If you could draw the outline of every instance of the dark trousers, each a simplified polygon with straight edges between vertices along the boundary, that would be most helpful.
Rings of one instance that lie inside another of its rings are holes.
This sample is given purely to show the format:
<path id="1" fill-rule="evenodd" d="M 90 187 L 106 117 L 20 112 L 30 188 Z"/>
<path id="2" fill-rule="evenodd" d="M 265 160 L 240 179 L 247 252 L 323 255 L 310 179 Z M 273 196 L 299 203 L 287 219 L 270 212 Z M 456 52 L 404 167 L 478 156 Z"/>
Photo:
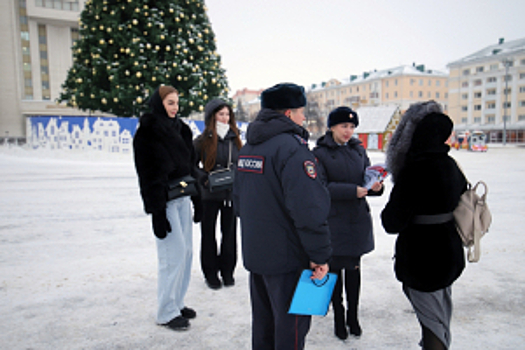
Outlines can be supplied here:
<path id="1" fill-rule="evenodd" d="M 252 349 L 257 350 L 278 350 L 303 349 L 305 344 L 305 339 L 310 327 L 311 321 L 311 316 L 301 316 L 288 314 L 288 308 L 296 286 L 298 276 L 296 272 L 292 273 L 269 275 L 250 274 L 250 290 L 252 310 Z"/>
<path id="2" fill-rule="evenodd" d="M 219 201 L 210 201 L 202 200 L 203 211 L 203 215 L 201 223 L 201 267 L 205 278 L 216 276 L 220 271 L 222 278 L 232 278 L 237 260 L 236 218 L 234 212 L 231 202 Z M 221 233 L 220 250 L 219 252 L 216 237 L 217 218 L 220 211 L 220 227 Z"/>
<path id="3" fill-rule="evenodd" d="M 361 279 L 360 268 L 360 258 L 347 259 L 345 268 L 337 268 L 343 266 L 336 266 L 336 268 L 330 268 L 330 271 L 337 274 L 338 278 L 332 295 L 332 303 L 334 314 L 336 324 L 346 324 L 356 327 L 358 324 L 358 309 Z M 346 295 L 347 307 L 346 318 L 345 315 L 345 311 L 343 293 L 343 285 Z"/>

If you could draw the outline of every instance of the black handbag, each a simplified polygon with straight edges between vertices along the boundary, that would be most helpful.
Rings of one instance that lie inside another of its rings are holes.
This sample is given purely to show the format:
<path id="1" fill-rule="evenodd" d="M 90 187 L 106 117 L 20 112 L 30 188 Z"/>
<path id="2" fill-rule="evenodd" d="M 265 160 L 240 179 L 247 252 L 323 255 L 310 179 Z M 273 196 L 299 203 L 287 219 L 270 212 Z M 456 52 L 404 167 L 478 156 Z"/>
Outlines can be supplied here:
<path id="1" fill-rule="evenodd" d="M 171 200 L 185 196 L 193 196 L 198 195 L 197 182 L 195 178 L 190 175 L 186 175 L 186 176 L 168 181 L 168 200 Z"/>
<path id="2" fill-rule="evenodd" d="M 233 186 L 234 178 L 234 169 L 231 168 L 231 150 L 232 144 L 230 141 L 229 148 L 229 154 L 228 167 L 224 169 L 213 171 L 208 174 L 208 188 L 210 192 L 217 192 L 225 190 L 231 190 Z"/>

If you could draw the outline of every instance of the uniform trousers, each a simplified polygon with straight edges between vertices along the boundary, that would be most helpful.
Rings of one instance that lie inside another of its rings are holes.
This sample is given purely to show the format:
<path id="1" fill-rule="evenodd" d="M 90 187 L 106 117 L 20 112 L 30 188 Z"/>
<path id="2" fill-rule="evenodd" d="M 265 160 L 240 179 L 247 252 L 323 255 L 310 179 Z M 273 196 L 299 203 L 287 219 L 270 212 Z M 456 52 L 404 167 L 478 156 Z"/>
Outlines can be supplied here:
<path id="1" fill-rule="evenodd" d="M 288 314 L 289 306 L 297 283 L 298 277 L 297 272 L 272 275 L 263 275 L 250 273 L 250 290 L 252 309 L 252 349 L 257 350 L 277 350 L 304 349 L 305 339 L 310 327 L 311 321 L 311 316 L 303 316 Z"/>
<path id="2" fill-rule="evenodd" d="M 233 277 L 233 273 L 236 265 L 237 259 L 236 219 L 231 201 L 222 201 L 202 200 L 203 211 L 203 215 L 201 223 L 201 267 L 205 278 L 211 278 L 220 272 L 222 277 L 228 279 Z M 220 212 L 220 227 L 221 233 L 220 250 L 219 252 L 216 237 L 217 218 Z"/>
<path id="3" fill-rule="evenodd" d="M 172 229 L 164 239 L 156 239 L 158 258 L 158 301 L 157 324 L 165 324 L 181 314 L 179 311 L 185 307 L 184 300 L 190 282 L 192 255 L 192 225 L 191 202 L 190 197 L 186 196 L 172 200 L 167 203 L 166 214 Z"/>

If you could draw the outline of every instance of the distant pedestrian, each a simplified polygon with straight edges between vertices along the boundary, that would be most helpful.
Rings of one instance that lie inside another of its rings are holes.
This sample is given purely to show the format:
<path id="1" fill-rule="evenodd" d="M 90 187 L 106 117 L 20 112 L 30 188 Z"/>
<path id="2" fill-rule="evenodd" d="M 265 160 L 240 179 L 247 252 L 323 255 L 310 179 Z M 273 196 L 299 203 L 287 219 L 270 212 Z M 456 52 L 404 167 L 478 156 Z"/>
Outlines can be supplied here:
<path id="1" fill-rule="evenodd" d="M 333 251 L 333 256 L 330 266 L 330 271 L 338 275 L 332 298 L 332 305 L 334 313 L 334 330 L 337 337 L 344 340 L 348 337 L 347 325 L 352 335 L 359 337 L 362 332 L 358 317 L 358 311 L 361 277 L 361 256 L 372 251 L 374 247 L 373 229 L 369 206 L 366 200 L 366 196 L 375 196 L 383 194 L 383 184 L 379 181 L 375 182 L 370 189 L 364 188 L 365 170 L 371 163 L 361 141 L 353 136 L 355 129 L 359 124 L 358 114 L 349 107 L 342 106 L 331 111 L 327 119 L 327 125 L 329 129 L 318 141 L 314 153 L 318 160 L 322 176 L 331 196 L 331 206 L 328 220 Z M 347 308 L 346 315 L 343 303 L 343 288 L 346 293 Z"/>
<path id="2" fill-rule="evenodd" d="M 403 284 L 403 290 L 414 308 L 422 330 L 422 339 L 420 344 L 424 350 L 448 349 L 451 342 L 450 322 L 452 314 L 451 285 L 461 274 L 465 266 L 465 261 L 462 242 L 455 226 L 452 213 L 458 203 L 460 197 L 467 187 L 466 179 L 454 160 L 448 154 L 450 147 L 445 144 L 452 131 L 453 122 L 435 101 L 413 104 L 405 113 L 390 142 L 387 152 L 387 166 L 392 173 L 394 184 L 389 200 L 381 214 L 382 223 L 387 233 L 398 233 L 395 249 L 395 271 L 397 279 Z"/>
<path id="3" fill-rule="evenodd" d="M 247 131 L 247 143 L 240 151 L 234 189 L 234 206 L 240 215 L 243 258 L 246 269 L 250 271 L 250 290 L 252 310 L 252 349 L 303 349 L 312 317 L 288 314 L 288 307 L 294 292 L 299 274 L 303 269 L 313 269 L 313 278 L 321 279 L 326 275 L 331 251 L 327 221 L 330 202 L 328 193 L 319 178 L 315 159 L 307 144 L 308 132 L 302 126 L 305 119 L 304 110 L 306 99 L 304 88 L 294 84 L 287 83 L 276 85 L 263 91 L 261 98 L 261 109 L 255 121 L 250 124 Z"/>
<path id="4" fill-rule="evenodd" d="M 168 201 L 168 181 L 180 178 L 186 175 L 196 176 L 196 161 L 192 141 L 192 133 L 189 127 L 177 116 L 179 96 L 178 91 L 170 86 L 160 86 L 150 97 L 149 102 L 152 112 L 143 115 L 133 141 L 135 164 L 145 211 L 152 216 L 153 232 L 156 238 L 158 258 L 158 302 L 157 323 L 174 330 L 186 330 L 190 325 L 188 320 L 196 317 L 196 311 L 185 306 L 184 300 L 190 281 L 192 254 L 192 218 L 190 197 L 186 196 Z M 201 214 L 200 198 L 196 196 L 191 198 L 194 203 L 194 221 L 199 222 Z"/>
<path id="5" fill-rule="evenodd" d="M 234 272 L 237 260 L 237 255 L 236 218 L 232 203 L 231 188 L 218 191 L 210 191 L 208 179 L 209 173 L 218 170 L 235 169 L 239 150 L 242 144 L 231 105 L 222 99 L 216 98 L 207 103 L 205 107 L 205 128 L 202 134 L 196 139 L 194 143 L 197 154 L 197 160 L 203 165 L 200 169 L 200 181 L 203 185 L 201 190 L 203 210 L 201 225 L 201 267 L 207 285 L 212 289 L 218 289 L 222 286 L 233 286 L 235 282 L 234 277 Z M 221 238 L 218 251 L 216 235 L 217 218 L 220 212 L 220 222 Z M 223 280 L 218 278 L 219 273 Z"/>

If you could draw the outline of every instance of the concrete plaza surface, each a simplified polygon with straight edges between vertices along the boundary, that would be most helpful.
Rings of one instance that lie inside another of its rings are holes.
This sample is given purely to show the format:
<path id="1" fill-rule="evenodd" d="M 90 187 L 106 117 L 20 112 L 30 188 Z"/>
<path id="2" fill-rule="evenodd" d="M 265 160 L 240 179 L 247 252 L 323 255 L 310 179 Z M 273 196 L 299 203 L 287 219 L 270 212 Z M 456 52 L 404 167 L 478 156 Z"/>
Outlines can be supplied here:
<path id="1" fill-rule="evenodd" d="M 247 273 L 243 267 L 240 251 L 235 286 L 215 291 L 205 286 L 199 264 L 200 228 L 194 224 L 194 261 L 187 305 L 196 309 L 198 315 L 187 332 L 175 332 L 155 324 L 156 294 L 156 251 L 149 218 L 143 211 L 131 156 L 105 156 L 66 152 L 29 151 L 18 147 L 0 147 L 0 323 L 0 349 L 250 349 L 250 308 Z M 488 202 L 493 215 L 493 225 L 482 241 L 482 256 L 479 263 L 469 265 L 453 287 L 452 349 L 521 349 L 525 348 L 525 205 L 525 147 L 492 147 L 486 154 L 452 150 L 451 154 L 459 161 L 471 181 L 484 179 L 489 187 Z M 306 349 L 418 349 L 419 325 L 393 273 L 393 248 L 395 237 L 386 234 L 380 225 L 379 214 L 388 198 L 392 184 L 387 180 L 387 191 L 382 197 L 369 199 L 375 226 L 376 249 L 362 259 L 362 284 L 360 314 L 363 336 L 342 342 L 333 335 L 333 315 L 330 310 L 326 317 L 314 317 L 307 341 Z M 384 162 L 384 153 L 369 152 L 372 162 Z"/>

